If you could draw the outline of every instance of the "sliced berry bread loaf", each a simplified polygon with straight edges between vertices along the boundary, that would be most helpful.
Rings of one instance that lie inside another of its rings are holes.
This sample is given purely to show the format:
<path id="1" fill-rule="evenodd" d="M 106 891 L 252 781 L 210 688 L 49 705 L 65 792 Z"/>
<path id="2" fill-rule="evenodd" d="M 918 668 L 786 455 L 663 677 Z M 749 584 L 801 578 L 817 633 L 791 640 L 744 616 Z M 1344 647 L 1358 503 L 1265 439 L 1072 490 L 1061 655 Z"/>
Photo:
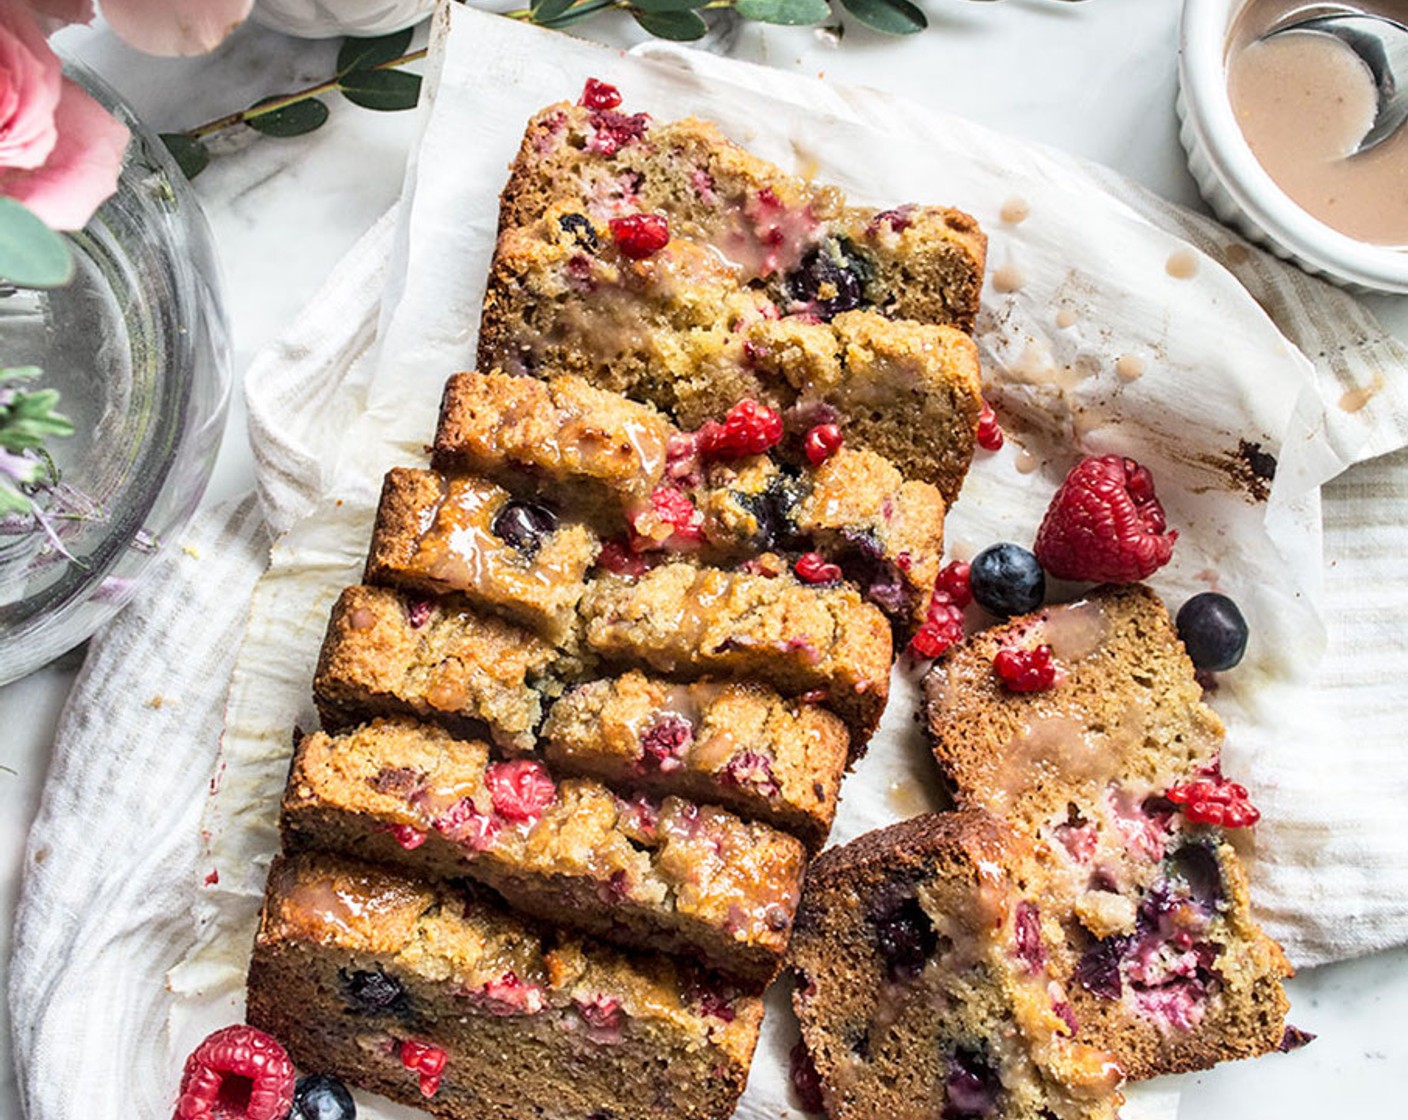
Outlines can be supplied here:
<path id="1" fill-rule="evenodd" d="M 510 577 L 534 560 L 534 573 L 567 544 L 557 542 L 571 521 L 585 519 L 609 542 L 604 565 L 643 567 L 674 556 L 711 564 L 767 563 L 791 565 L 810 551 L 833 563 L 907 635 L 925 617 L 942 552 L 945 504 L 936 486 L 903 477 L 893 464 L 876 453 L 844 447 L 845 432 L 838 424 L 816 428 L 809 447 L 786 445 L 780 419 L 746 401 L 691 434 L 668 425 L 658 413 L 568 376 L 546 381 L 463 372 L 450 378 L 444 394 L 434 462 L 446 475 L 467 472 L 510 489 L 521 504 L 496 499 L 477 519 L 493 529 L 495 516 L 508 517 L 509 541 L 529 554 L 507 562 Z M 431 475 L 397 471 L 387 478 L 373 551 L 382 578 L 411 577 L 407 586 L 426 587 L 427 567 L 443 576 L 453 564 L 463 584 L 471 573 L 481 582 L 490 576 L 480 564 L 467 569 L 446 547 L 466 536 L 458 506 Z M 530 589 L 534 603 L 551 591 Z M 550 590 L 559 584 L 544 574 Z"/>
<path id="2" fill-rule="evenodd" d="M 666 214 L 675 233 L 710 247 L 731 264 L 744 284 L 761 282 L 790 311 L 808 307 L 823 313 L 838 303 L 875 308 L 895 318 L 956 325 L 970 331 L 978 308 L 987 240 L 971 216 L 951 208 L 908 205 L 885 211 L 848 206 L 841 191 L 787 174 L 729 140 L 715 123 L 693 119 L 657 123 L 644 113 L 624 114 L 611 107 L 560 103 L 543 109 L 530 120 L 501 199 L 500 233 L 523 227 L 542 217 L 559 198 L 575 197 L 594 223 L 642 212 Z M 827 264 L 849 266 L 841 273 Z"/>
<path id="3" fill-rule="evenodd" d="M 795 1075 L 816 1077 L 827 1116 L 834 1120 L 943 1117 L 947 1120 L 1107 1120 L 1117 1114 L 1120 1072 L 1106 1054 L 1074 1040 L 1075 1027 L 1063 989 L 1048 972 L 1047 959 L 1055 924 L 1039 897 L 1028 845 L 1008 825 L 986 813 L 971 811 L 917 817 L 826 851 L 811 864 L 788 958 L 797 979 L 793 999 L 804 1039 Z"/>
<path id="4" fill-rule="evenodd" d="M 563 520 L 543 505 L 518 501 L 499 485 L 473 476 L 446 477 L 429 471 L 395 468 L 385 476 L 365 576 L 368 583 L 389 584 L 428 596 L 458 592 L 475 605 L 522 623 L 559 643 L 569 638 L 576 620 L 576 606 L 585 588 L 585 578 L 601 547 L 598 536 L 584 525 Z"/>
<path id="5" fill-rule="evenodd" d="M 925 683 L 930 731 L 936 757 L 953 784 L 956 803 L 1000 813 L 1035 841 L 1050 882 L 1051 898 L 1067 920 L 1056 964 L 1069 983 L 1081 1038 L 1111 1051 L 1131 1078 L 1209 1067 L 1217 1061 L 1268 1052 L 1281 1042 L 1287 1003 L 1280 981 L 1291 971 L 1279 947 L 1261 931 L 1250 910 L 1247 880 L 1226 829 L 1254 822 L 1243 788 L 1223 780 L 1219 766 L 1223 724 L 1203 702 L 1194 669 L 1161 602 L 1148 587 L 1101 588 L 1073 605 L 1053 606 L 975 635 L 935 665 Z M 1056 670 L 1052 688 L 1030 692 L 1010 691 L 993 668 L 999 652 L 1049 647 Z"/>
<path id="6" fill-rule="evenodd" d="M 980 406 L 976 351 L 967 335 L 977 310 L 986 243 L 972 218 L 955 210 L 910 206 L 881 212 L 846 206 L 840 192 L 786 175 L 729 142 L 710 124 L 693 120 L 656 125 L 646 115 L 557 104 L 531 120 L 501 203 L 500 232 L 481 321 L 479 365 L 512 373 L 578 373 L 607 388 L 653 402 L 693 429 L 746 397 L 786 410 L 789 427 L 807 429 L 817 408 L 832 409 L 851 428 L 857 445 L 876 448 L 912 475 L 937 483 L 951 502 L 968 463 Z"/>
<path id="7" fill-rule="evenodd" d="M 762 1016 L 762 1003 L 664 956 L 622 953 L 570 935 L 540 932 L 500 909 L 453 889 L 323 855 L 276 860 L 271 871 L 248 981 L 247 1021 L 279 1038 L 300 1067 L 322 1071 L 445 1120 L 580 1120 L 585 1117 L 637 1120 L 728 1120 L 744 1087 Z"/>
<path id="8" fill-rule="evenodd" d="M 618 790 L 640 790 L 654 797 L 674 795 L 693 801 L 720 805 L 746 819 L 760 821 L 799 837 L 812 852 L 824 845 L 837 809 L 839 788 L 849 755 L 849 736 L 842 720 L 815 704 L 785 699 L 773 690 L 757 684 L 708 681 L 680 684 L 631 671 L 619 677 L 592 681 L 572 688 L 552 706 L 541 731 L 543 756 L 555 774 L 591 776 Z"/>
<path id="9" fill-rule="evenodd" d="M 560 694 L 564 680 L 580 672 L 579 663 L 522 627 L 478 612 L 458 597 L 426 598 L 386 588 L 355 586 L 344 590 L 333 608 L 314 679 L 314 698 L 324 727 L 330 730 L 357 724 L 378 716 L 405 714 L 435 721 L 462 735 L 487 735 L 505 751 L 528 752 L 536 746 L 535 731 L 544 715 L 544 699 Z"/>
<path id="10" fill-rule="evenodd" d="M 888 698 L 892 644 L 891 631 L 881 611 L 841 584 L 811 585 L 787 575 L 769 576 L 669 563 L 635 578 L 608 576 L 593 581 L 581 603 L 586 648 L 610 664 L 623 667 L 643 667 L 683 679 L 717 676 L 757 680 L 788 696 L 799 696 L 825 705 L 849 724 L 853 752 L 859 751 L 874 732 Z"/>
<path id="11" fill-rule="evenodd" d="M 779 968 L 801 887 L 806 852 L 799 841 L 765 825 L 745 823 L 724 810 L 675 798 L 627 800 L 588 778 L 554 779 L 540 761 L 525 758 L 491 763 L 489 749 L 482 742 L 457 740 L 439 728 L 406 720 L 379 721 L 337 736 L 309 734 L 298 745 L 283 803 L 282 830 L 285 851 L 326 850 L 444 878 L 469 876 L 494 888 L 514 909 L 638 948 L 688 954 L 727 974 L 757 984 L 765 983 Z"/>

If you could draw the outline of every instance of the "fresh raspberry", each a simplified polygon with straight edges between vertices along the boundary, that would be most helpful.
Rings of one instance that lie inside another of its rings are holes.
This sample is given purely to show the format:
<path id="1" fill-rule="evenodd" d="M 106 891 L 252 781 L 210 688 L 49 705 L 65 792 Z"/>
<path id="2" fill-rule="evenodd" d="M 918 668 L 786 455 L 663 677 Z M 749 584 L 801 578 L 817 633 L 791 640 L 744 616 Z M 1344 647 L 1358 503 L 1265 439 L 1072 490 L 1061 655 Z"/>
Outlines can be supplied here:
<path id="1" fill-rule="evenodd" d="M 579 105 L 592 110 L 609 110 L 617 108 L 622 102 L 622 97 L 617 87 L 590 77 L 586 81 Z"/>
<path id="2" fill-rule="evenodd" d="M 794 570 L 798 578 L 809 584 L 820 584 L 840 581 L 843 573 L 839 566 L 826 560 L 817 552 L 807 552 L 798 557 L 794 564 Z"/>
<path id="3" fill-rule="evenodd" d="M 843 444 L 844 438 L 838 425 L 829 423 L 816 425 L 807 434 L 804 441 L 804 451 L 809 461 L 814 465 L 820 465 L 837 452 Z"/>
<path id="4" fill-rule="evenodd" d="M 490 792 L 495 813 L 510 821 L 531 821 L 539 818 L 555 798 L 556 792 L 554 782 L 541 762 L 531 759 L 517 759 L 493 764 L 485 772 L 485 783 Z"/>
<path id="5" fill-rule="evenodd" d="M 935 593 L 942 592 L 946 594 L 954 605 L 960 608 L 968 606 L 973 599 L 970 581 L 971 566 L 967 563 L 959 561 L 953 561 L 941 569 L 935 584 Z"/>
<path id="6" fill-rule="evenodd" d="M 749 788 L 766 797 L 777 797 L 781 790 L 776 781 L 770 759 L 757 752 L 746 750 L 730 758 L 720 775 L 720 780 L 725 784 Z"/>
<path id="7" fill-rule="evenodd" d="M 290 1112 L 295 1088 L 294 1065 L 283 1047 L 270 1035 L 246 1025 L 233 1025 L 211 1033 L 186 1060 L 174 1120 L 282 1120 Z"/>
<path id="8" fill-rule="evenodd" d="M 910 645 L 911 652 L 918 657 L 931 659 L 939 656 L 964 638 L 964 616 L 960 607 L 955 603 L 947 592 L 936 588 L 932 596 L 926 619 L 912 639 Z"/>
<path id="9" fill-rule="evenodd" d="M 1155 486 L 1150 472 L 1132 459 L 1111 455 L 1085 458 L 1071 470 L 1053 498 L 1037 534 L 1033 552 L 1048 575 L 1064 579 L 1119 583 L 1143 580 L 1169 561 L 1178 533 L 1166 530 L 1165 514 L 1155 494 Z"/>
<path id="10" fill-rule="evenodd" d="M 993 661 L 995 671 L 1008 690 L 1015 692 L 1032 692 L 1049 690 L 1056 682 L 1056 667 L 1052 659 L 1052 648 L 1048 645 L 1041 645 L 1031 649 L 1008 647 L 999 651 Z"/>
<path id="11" fill-rule="evenodd" d="M 422 1095 L 428 1098 L 434 1096 L 438 1089 L 447 1060 L 447 1053 L 436 1046 L 407 1039 L 400 1044 L 400 1059 L 406 1068 L 419 1074 L 419 1084 Z"/>
<path id="12" fill-rule="evenodd" d="M 1164 795 L 1171 801 L 1181 806 L 1185 818 L 1191 822 L 1211 824 L 1233 829 L 1253 826 L 1260 818 L 1260 812 L 1249 802 L 1247 789 L 1238 783 L 1210 778 L 1171 788 Z"/>
<path id="13" fill-rule="evenodd" d="M 659 214 L 640 213 L 611 219 L 609 224 L 611 234 L 621 253 L 631 260 L 645 260 L 662 249 L 671 241 L 667 217 Z"/>
<path id="14" fill-rule="evenodd" d="M 641 113 L 628 115 L 609 110 L 592 110 L 590 118 L 595 133 L 588 144 L 589 150 L 609 158 L 617 154 L 621 148 L 643 137 L 650 125 L 649 114 Z"/>
<path id="15" fill-rule="evenodd" d="M 780 442 L 783 435 L 783 422 L 779 413 L 750 399 L 745 399 L 734 405 L 723 422 L 709 421 L 699 430 L 698 447 L 703 456 L 713 458 L 736 458 L 765 452 Z"/>
<path id="16" fill-rule="evenodd" d="M 989 403 L 984 401 L 979 417 L 976 438 L 978 445 L 986 450 L 995 452 L 1004 445 L 1004 435 L 995 412 Z"/>

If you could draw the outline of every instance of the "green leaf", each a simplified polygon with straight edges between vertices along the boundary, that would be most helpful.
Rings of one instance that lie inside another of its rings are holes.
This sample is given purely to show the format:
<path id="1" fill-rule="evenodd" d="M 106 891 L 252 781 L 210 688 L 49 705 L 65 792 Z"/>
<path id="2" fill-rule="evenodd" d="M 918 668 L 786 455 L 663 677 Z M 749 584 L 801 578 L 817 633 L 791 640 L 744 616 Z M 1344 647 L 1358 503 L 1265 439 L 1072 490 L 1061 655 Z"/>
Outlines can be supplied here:
<path id="1" fill-rule="evenodd" d="M 632 14 L 640 26 L 650 34 L 658 38 L 675 41 L 691 41 L 701 38 L 708 30 L 707 25 L 702 17 L 695 11 L 679 11 L 649 12 L 633 8 Z"/>
<path id="2" fill-rule="evenodd" d="M 339 53 L 336 65 L 336 73 L 340 76 L 356 71 L 369 69 L 395 60 L 407 53 L 413 34 L 412 28 L 382 36 L 369 38 L 348 37 L 344 41 Z"/>
<path id="3" fill-rule="evenodd" d="M 32 501 L 7 480 L 0 477 L 0 515 L 11 513 L 29 514 L 33 508 Z"/>
<path id="4" fill-rule="evenodd" d="M 252 128 L 264 135 L 283 138 L 300 136 L 318 129 L 326 122 L 329 116 L 329 110 L 325 103 L 315 98 L 308 98 L 259 115 L 247 118 L 246 123 Z M 251 108 L 258 108 L 281 98 L 271 97 L 258 102 Z"/>
<path id="5" fill-rule="evenodd" d="M 42 369 L 34 365 L 12 367 L 0 367 L 0 384 L 8 382 L 24 380 L 34 380 L 42 375 Z"/>
<path id="6" fill-rule="evenodd" d="M 176 162 L 180 170 L 187 180 L 192 180 L 202 172 L 210 162 L 210 153 L 206 146 L 200 139 L 177 133 L 178 134 L 161 134 L 160 138 Z"/>
<path id="7" fill-rule="evenodd" d="M 703 7 L 710 0 L 631 0 L 632 7 L 638 11 L 651 14 L 688 12 Z"/>
<path id="8" fill-rule="evenodd" d="M 817 24 L 828 18 L 831 14 L 828 0 L 737 0 L 735 7 L 740 16 L 746 19 L 766 23 L 792 26 Z"/>
<path id="9" fill-rule="evenodd" d="M 50 229 L 29 209 L 12 199 L 0 195 L 0 278 L 16 286 L 35 288 L 53 288 L 67 284 L 73 275 L 74 263 L 66 240 Z"/>
<path id="10" fill-rule="evenodd" d="M 339 81 L 339 89 L 353 103 L 368 109 L 383 111 L 400 111 L 414 108 L 418 102 L 422 79 L 417 75 L 394 70 L 356 71 Z"/>
<path id="11" fill-rule="evenodd" d="M 862 23 L 873 29 L 887 34 L 900 35 L 916 33 L 927 28 L 927 19 L 922 11 L 908 0 L 841 0 L 843 6 Z"/>
<path id="12" fill-rule="evenodd" d="M 548 24 L 562 17 L 573 4 L 575 0 L 533 0 L 530 7 L 533 22 L 543 24 Z"/>
<path id="13" fill-rule="evenodd" d="M 48 438 L 70 436 L 75 431 L 72 422 L 66 417 L 54 411 L 60 399 L 57 390 L 47 389 L 34 392 L 19 392 L 9 406 L 0 415 L 0 446 L 11 451 L 40 448 Z"/>
<path id="14" fill-rule="evenodd" d="M 542 18 L 537 21 L 545 28 L 558 29 L 567 27 L 589 16 L 601 11 L 618 7 L 618 0 L 586 0 L 568 9 L 562 16 L 550 19 Z"/>

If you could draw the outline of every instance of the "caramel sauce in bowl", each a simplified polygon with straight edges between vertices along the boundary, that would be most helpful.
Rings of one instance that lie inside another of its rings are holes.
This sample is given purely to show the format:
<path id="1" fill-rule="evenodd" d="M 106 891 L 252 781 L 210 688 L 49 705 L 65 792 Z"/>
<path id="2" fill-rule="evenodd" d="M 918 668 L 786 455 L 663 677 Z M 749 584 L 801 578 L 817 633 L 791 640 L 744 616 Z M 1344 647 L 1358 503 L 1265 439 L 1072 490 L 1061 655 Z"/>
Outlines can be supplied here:
<path id="1" fill-rule="evenodd" d="M 1265 31 L 1295 17 L 1333 14 L 1378 13 L 1408 22 L 1408 0 L 1185 0 L 1181 32 L 1179 109 L 1182 139 L 1194 179 L 1217 216 L 1287 260 L 1352 289 L 1408 293 L 1408 133 L 1393 136 L 1371 151 L 1350 156 L 1372 117 L 1372 89 L 1366 70 L 1344 45 L 1323 34 L 1297 32 L 1268 43 L 1257 41 Z"/>

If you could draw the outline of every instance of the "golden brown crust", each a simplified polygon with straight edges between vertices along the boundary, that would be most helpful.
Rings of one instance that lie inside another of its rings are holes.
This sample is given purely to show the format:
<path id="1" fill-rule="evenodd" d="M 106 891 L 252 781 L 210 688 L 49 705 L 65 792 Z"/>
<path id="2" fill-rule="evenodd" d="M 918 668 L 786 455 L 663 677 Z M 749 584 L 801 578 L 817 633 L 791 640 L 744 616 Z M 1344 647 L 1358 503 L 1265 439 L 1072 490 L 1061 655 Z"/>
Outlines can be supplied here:
<path id="1" fill-rule="evenodd" d="M 647 1120 L 665 1113 L 697 1120 L 727 1120 L 743 1088 L 762 1017 L 761 999 L 726 988 L 664 957 L 638 953 L 630 958 L 589 941 L 559 934 L 548 937 L 486 903 L 405 876 L 326 856 L 302 856 L 273 863 L 250 974 L 247 1021 L 279 1037 L 301 1068 L 325 1071 L 446 1120 L 512 1120 L 525 1114 L 573 1118 L 608 1111 L 621 1120 Z M 448 1054 L 442 1078 L 433 1096 L 423 1096 L 415 1074 L 400 1061 L 399 1046 L 406 1039 L 436 1045 Z M 389 998 L 380 1011 L 356 1000 L 357 980 L 371 977 Z M 662 1056 L 669 1064 L 669 1076 L 658 1073 Z"/>
<path id="2" fill-rule="evenodd" d="M 800 841 L 760 824 L 747 824 L 723 810 L 666 797 L 663 801 L 625 800 L 591 779 L 570 778 L 554 783 L 538 762 L 491 763 L 486 744 L 454 739 L 441 730 L 407 720 L 378 721 L 335 737 L 316 732 L 299 742 L 283 804 L 281 827 L 286 851 L 325 850 L 443 878 L 468 876 L 488 884 L 518 910 L 633 947 L 703 956 L 714 968 L 750 982 L 765 983 L 778 968 L 800 892 L 805 855 Z M 508 775 L 531 774 L 529 810 Z"/>

